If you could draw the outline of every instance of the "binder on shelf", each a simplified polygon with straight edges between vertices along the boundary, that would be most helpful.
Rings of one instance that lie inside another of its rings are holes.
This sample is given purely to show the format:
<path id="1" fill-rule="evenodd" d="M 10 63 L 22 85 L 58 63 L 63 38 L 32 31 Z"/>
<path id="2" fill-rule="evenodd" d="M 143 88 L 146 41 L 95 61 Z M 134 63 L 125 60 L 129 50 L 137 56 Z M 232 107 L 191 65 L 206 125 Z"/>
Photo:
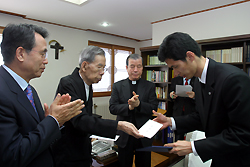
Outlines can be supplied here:
<path id="1" fill-rule="evenodd" d="M 250 62 L 250 44 L 248 45 L 247 46 L 247 51 L 246 62 Z"/>
<path id="2" fill-rule="evenodd" d="M 169 126 L 167 129 L 167 143 L 173 143 L 173 132 L 171 128 Z"/>

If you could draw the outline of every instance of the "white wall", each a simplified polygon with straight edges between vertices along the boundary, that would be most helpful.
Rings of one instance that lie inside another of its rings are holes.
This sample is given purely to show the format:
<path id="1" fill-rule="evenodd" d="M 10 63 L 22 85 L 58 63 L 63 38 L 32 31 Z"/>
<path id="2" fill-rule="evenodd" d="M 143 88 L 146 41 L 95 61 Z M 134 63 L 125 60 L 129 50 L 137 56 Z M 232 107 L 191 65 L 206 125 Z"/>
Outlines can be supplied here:
<path id="1" fill-rule="evenodd" d="M 59 56 L 59 60 L 55 60 L 54 56 L 55 54 L 55 50 L 48 47 L 48 52 L 49 56 L 48 59 L 49 63 L 46 67 L 45 71 L 40 78 L 38 78 L 31 80 L 31 84 L 35 87 L 38 93 L 42 103 L 51 104 L 55 95 L 56 89 L 60 79 L 62 77 L 72 73 L 72 72 L 77 65 L 78 68 L 78 60 L 79 54 L 82 49 L 88 45 L 88 40 L 108 43 L 125 46 L 132 47 L 136 49 L 135 53 L 140 53 L 139 46 L 138 42 L 131 40 L 98 33 L 93 32 L 89 32 L 49 24 L 37 22 L 29 20 L 14 16 L 4 14 L 0 14 L 0 26 L 5 26 L 10 23 L 26 23 L 35 24 L 41 26 L 45 28 L 49 31 L 50 35 L 46 42 L 48 42 L 53 39 L 57 40 L 63 47 L 64 45 L 65 52 L 60 52 Z M 98 102 L 98 98 L 95 98 L 97 105 L 99 102 L 108 104 L 109 97 L 103 97 Z"/>
<path id="2" fill-rule="evenodd" d="M 227 7 L 205 12 L 183 17 L 163 22 L 152 24 L 152 45 L 160 45 L 163 39 L 168 35 L 176 31 L 188 33 L 196 40 L 215 38 L 221 37 L 232 36 L 237 35 L 250 34 L 250 23 L 249 19 L 250 15 L 250 2 L 240 4 L 236 5 Z"/>
<path id="3" fill-rule="evenodd" d="M 139 48 L 143 47 L 147 47 L 152 46 L 152 40 L 148 40 L 148 41 L 139 42 Z"/>

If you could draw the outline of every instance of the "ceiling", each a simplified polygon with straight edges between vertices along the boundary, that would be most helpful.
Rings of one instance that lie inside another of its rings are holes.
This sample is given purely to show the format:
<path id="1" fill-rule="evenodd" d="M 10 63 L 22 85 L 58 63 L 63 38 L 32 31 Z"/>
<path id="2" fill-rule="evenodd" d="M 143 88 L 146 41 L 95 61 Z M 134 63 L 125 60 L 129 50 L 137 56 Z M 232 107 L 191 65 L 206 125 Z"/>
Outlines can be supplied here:
<path id="1" fill-rule="evenodd" d="M 83 29 L 93 30 L 116 35 L 141 41 L 147 40 L 152 38 L 152 22 L 157 22 L 166 19 L 182 15 L 200 11 L 233 3 L 243 1 L 241 0 L 89 0 L 80 6 L 69 3 L 62 0 L 0 0 L 1 7 L 0 8 L 0 12 L 5 11 L 24 15 L 28 19 L 32 19 L 54 23 L 73 27 Z M 111 25 L 107 27 L 102 27 L 100 24 L 105 21 Z"/>

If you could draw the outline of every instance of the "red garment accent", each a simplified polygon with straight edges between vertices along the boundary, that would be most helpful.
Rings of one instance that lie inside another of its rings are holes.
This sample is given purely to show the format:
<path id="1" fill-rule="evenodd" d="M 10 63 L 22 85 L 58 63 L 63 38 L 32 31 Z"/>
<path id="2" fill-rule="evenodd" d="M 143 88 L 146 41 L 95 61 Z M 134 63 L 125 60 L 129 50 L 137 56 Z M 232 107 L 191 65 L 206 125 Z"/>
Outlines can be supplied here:
<path id="1" fill-rule="evenodd" d="M 188 79 L 185 79 L 185 85 L 188 85 Z M 183 106 L 183 111 L 185 111 L 185 106 Z"/>

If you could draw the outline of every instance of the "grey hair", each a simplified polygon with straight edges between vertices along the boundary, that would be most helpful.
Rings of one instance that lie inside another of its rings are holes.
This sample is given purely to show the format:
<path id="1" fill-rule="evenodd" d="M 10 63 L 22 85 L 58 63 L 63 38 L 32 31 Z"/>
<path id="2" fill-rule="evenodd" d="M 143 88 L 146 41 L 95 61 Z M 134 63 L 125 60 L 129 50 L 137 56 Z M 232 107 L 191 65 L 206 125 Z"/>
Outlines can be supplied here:
<path id="1" fill-rule="evenodd" d="M 79 57 L 79 65 L 81 68 L 81 64 L 85 61 L 90 62 L 88 63 L 92 63 L 95 59 L 95 56 L 98 55 L 103 55 L 105 58 L 105 54 L 104 50 L 97 46 L 88 46 L 82 50 Z"/>
<path id="2" fill-rule="evenodd" d="M 143 64 L 143 58 L 138 54 L 131 54 L 127 57 L 126 62 L 127 67 L 128 65 L 129 59 L 135 59 L 133 60 L 141 59 Z"/>

